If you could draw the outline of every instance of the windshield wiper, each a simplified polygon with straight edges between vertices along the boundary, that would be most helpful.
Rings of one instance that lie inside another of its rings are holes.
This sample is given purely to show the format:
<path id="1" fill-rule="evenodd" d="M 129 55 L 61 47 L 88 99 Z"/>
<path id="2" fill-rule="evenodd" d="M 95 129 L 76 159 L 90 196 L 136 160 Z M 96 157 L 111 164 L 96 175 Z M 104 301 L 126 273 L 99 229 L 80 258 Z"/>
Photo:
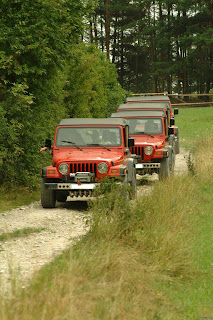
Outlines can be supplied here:
<path id="1" fill-rule="evenodd" d="M 74 145 L 79 149 L 82 151 L 83 151 L 83 149 L 77 145 L 75 145 L 77 144 L 71 141 L 61 140 L 61 142 L 69 143 L 70 144 Z"/>
<path id="2" fill-rule="evenodd" d="M 135 133 L 130 133 L 130 135 L 149 135 L 150 137 L 154 138 L 154 136 L 148 133 L 144 132 L 133 132 Z"/>
<path id="3" fill-rule="evenodd" d="M 112 150 L 107 147 L 101 144 L 87 144 L 87 146 L 98 146 L 106 148 L 106 149 L 110 151 Z"/>

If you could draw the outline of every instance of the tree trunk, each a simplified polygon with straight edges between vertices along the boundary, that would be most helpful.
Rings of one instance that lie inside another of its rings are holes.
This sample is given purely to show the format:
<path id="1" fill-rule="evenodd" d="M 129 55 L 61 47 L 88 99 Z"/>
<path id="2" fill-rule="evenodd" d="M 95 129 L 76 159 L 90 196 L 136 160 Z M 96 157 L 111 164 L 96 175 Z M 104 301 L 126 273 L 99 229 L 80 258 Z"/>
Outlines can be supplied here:
<path id="1" fill-rule="evenodd" d="M 110 21 L 111 17 L 110 8 L 110 0 L 106 0 L 106 10 L 105 27 L 106 41 L 106 45 L 107 59 L 110 59 Z"/>

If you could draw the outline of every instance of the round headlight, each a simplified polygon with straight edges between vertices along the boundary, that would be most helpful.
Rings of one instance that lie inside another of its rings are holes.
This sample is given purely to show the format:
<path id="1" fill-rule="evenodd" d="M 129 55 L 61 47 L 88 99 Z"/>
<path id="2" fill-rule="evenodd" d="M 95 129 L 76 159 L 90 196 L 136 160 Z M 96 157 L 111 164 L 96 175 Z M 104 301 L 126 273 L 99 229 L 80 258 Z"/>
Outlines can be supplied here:
<path id="1" fill-rule="evenodd" d="M 65 163 L 61 163 L 63 164 L 60 164 L 58 168 L 59 172 L 63 175 L 67 174 L 68 170 L 69 170 L 69 166 Z"/>
<path id="2" fill-rule="evenodd" d="M 151 155 L 153 152 L 153 148 L 150 146 L 146 146 L 148 147 L 145 147 L 144 151 L 146 155 Z"/>
<path id="3" fill-rule="evenodd" d="M 108 167 L 109 166 L 105 163 L 103 162 L 99 164 L 97 168 L 99 172 L 103 174 L 107 173 Z"/>

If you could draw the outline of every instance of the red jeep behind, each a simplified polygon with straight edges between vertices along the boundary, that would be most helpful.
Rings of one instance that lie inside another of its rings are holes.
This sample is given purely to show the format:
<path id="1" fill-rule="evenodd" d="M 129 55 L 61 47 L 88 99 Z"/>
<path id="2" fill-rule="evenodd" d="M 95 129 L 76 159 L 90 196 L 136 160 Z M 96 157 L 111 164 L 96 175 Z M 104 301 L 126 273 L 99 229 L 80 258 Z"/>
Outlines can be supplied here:
<path id="1" fill-rule="evenodd" d="M 127 121 L 123 119 L 88 119 L 79 118 L 77 119 L 62 119 L 56 129 L 54 141 L 52 148 L 50 139 L 46 140 L 45 146 L 52 150 L 52 165 L 42 169 L 41 190 L 41 203 L 44 208 L 52 208 L 56 206 L 56 201 L 65 202 L 68 196 L 75 197 L 91 196 L 94 189 L 103 177 L 110 177 L 118 178 L 131 186 L 131 194 L 136 195 L 136 180 L 135 157 L 131 156 L 129 148 L 134 146 L 134 140 L 128 137 L 129 130 Z"/>
<path id="2" fill-rule="evenodd" d="M 118 108 L 116 112 L 125 111 L 129 111 L 136 110 L 134 111 L 145 110 L 150 110 L 154 111 L 159 110 L 163 110 L 167 116 L 167 121 L 168 127 L 173 127 L 174 133 L 174 148 L 175 154 L 179 154 L 180 152 L 179 139 L 179 130 L 177 126 L 173 126 L 175 125 L 175 120 L 173 116 L 172 108 L 171 103 L 168 97 L 166 96 L 136 96 L 134 97 L 130 97 L 126 98 L 127 103 L 123 104 L 121 104 Z M 174 109 L 174 114 L 178 114 L 178 109 Z M 161 98 L 162 100 L 159 99 Z"/>
<path id="3" fill-rule="evenodd" d="M 128 119 L 130 135 L 135 141 L 135 145 L 131 149 L 131 153 L 140 156 L 140 161 L 136 165 L 136 169 L 137 173 L 143 175 L 149 173 L 149 174 L 158 173 L 160 180 L 169 176 L 174 167 L 175 160 L 174 143 L 174 131 L 172 127 L 168 128 L 167 117 L 164 111 L 159 110 L 159 111 L 140 110 L 140 111 L 122 111 L 112 114 L 111 117 L 116 118 L 120 117 Z"/>

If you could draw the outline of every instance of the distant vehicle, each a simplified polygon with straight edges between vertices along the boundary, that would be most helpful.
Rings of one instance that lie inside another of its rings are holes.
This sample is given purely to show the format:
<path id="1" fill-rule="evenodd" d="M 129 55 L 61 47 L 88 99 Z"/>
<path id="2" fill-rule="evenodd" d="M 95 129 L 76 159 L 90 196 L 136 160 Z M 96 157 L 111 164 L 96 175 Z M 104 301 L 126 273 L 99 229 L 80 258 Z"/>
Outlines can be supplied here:
<path id="1" fill-rule="evenodd" d="M 120 111 L 111 115 L 112 118 L 116 118 L 120 117 L 128 120 L 129 126 L 129 134 L 135 141 L 135 145 L 131 149 L 131 153 L 140 156 L 140 160 L 136 165 L 136 172 L 141 175 L 155 173 L 159 174 L 159 179 L 163 179 L 169 177 L 174 168 L 175 161 L 174 138 L 174 128 L 168 126 L 168 121 L 167 116 L 163 110 L 140 110 L 138 111 L 132 110 L 130 111 Z"/>
<path id="2" fill-rule="evenodd" d="M 148 95 L 144 95 L 142 96 L 138 96 L 128 97 L 125 99 L 125 103 L 157 103 L 161 102 L 166 103 L 170 106 L 171 116 L 172 119 L 173 117 L 173 115 L 171 102 L 168 96 L 164 95 L 154 95 L 152 96 Z M 174 109 L 174 115 L 177 114 L 178 114 L 178 109 Z"/>
<path id="3" fill-rule="evenodd" d="M 115 178 L 131 186 L 131 195 L 133 198 L 136 194 L 136 170 L 135 165 L 136 161 L 136 157 L 131 155 L 129 148 L 134 146 L 134 139 L 130 139 L 128 135 L 129 129 L 126 119 L 101 119 L 80 118 L 76 119 L 62 119 L 56 129 L 53 146 L 51 146 L 51 140 L 46 139 L 45 146 L 52 150 L 52 165 L 42 169 L 41 178 L 41 203 L 44 208 L 55 208 L 56 201 L 65 202 L 68 196 L 75 197 L 87 197 L 92 196 L 94 189 L 100 182 L 103 177 Z"/>
<path id="4" fill-rule="evenodd" d="M 174 127 L 175 135 L 174 140 L 175 138 L 174 144 L 175 155 L 180 153 L 179 138 L 179 130 L 177 126 L 175 126 L 175 122 L 174 115 L 178 114 L 178 109 L 174 109 L 174 114 L 173 116 L 172 108 L 170 100 L 168 96 L 133 96 L 135 97 L 130 97 L 126 98 L 126 103 L 119 106 L 116 112 L 132 110 L 164 110 L 167 116 L 168 124 L 169 128 L 170 126 Z"/>

